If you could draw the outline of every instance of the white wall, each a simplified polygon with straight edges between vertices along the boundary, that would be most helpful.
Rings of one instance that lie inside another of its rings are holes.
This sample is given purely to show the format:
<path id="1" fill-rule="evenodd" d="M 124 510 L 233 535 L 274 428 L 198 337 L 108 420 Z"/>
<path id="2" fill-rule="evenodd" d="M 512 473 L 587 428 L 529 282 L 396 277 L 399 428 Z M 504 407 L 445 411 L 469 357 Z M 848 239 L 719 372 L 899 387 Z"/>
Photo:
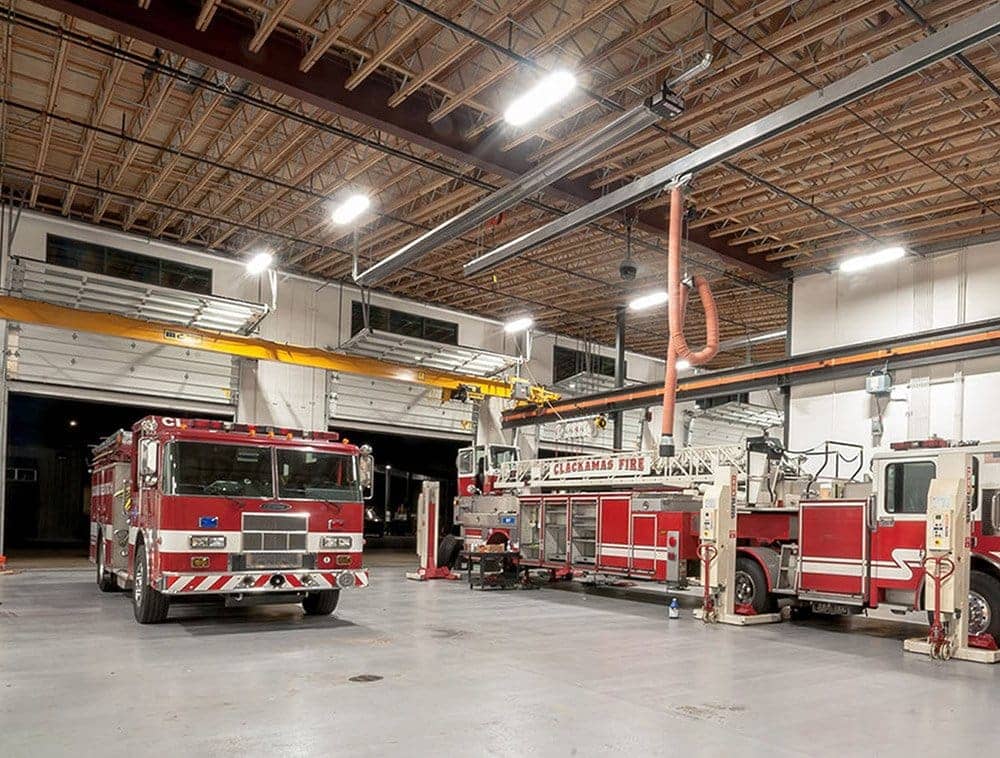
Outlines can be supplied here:
<path id="1" fill-rule="evenodd" d="M 794 280 L 791 341 L 793 354 L 903 335 L 1000 316 L 1000 243 L 990 243 L 961 249 L 926 259 L 913 259 L 855 274 L 816 274 Z M 890 401 L 882 401 L 884 432 L 878 445 L 872 434 L 872 419 L 879 415 L 874 399 L 864 392 L 864 377 L 792 388 L 789 439 L 792 449 L 805 449 L 830 438 L 864 444 L 867 459 L 873 450 L 885 448 L 893 441 L 938 435 L 945 438 L 991 440 L 1000 438 L 1000 356 L 966 361 L 952 361 L 926 368 L 893 372 L 894 387 Z"/>

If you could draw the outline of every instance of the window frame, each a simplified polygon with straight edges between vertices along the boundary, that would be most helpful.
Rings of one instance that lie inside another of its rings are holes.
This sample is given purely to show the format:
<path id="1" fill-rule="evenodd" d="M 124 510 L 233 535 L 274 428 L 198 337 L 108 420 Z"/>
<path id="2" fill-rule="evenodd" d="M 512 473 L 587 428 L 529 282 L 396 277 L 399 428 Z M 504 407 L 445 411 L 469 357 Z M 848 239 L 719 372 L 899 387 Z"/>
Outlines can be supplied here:
<path id="1" fill-rule="evenodd" d="M 275 499 L 283 501 L 308 502 L 321 502 L 331 500 L 331 498 L 292 497 L 282 495 L 280 487 L 280 475 L 279 452 L 312 452 L 322 455 L 337 455 L 348 459 L 352 464 L 356 481 L 357 499 L 343 498 L 344 503 L 362 502 L 364 498 L 363 488 L 361 484 L 358 456 L 342 451 L 325 450 L 309 446 L 295 447 L 281 446 L 272 448 L 273 453 L 272 457 L 274 470 L 273 490 L 275 494 Z M 339 502 L 338 498 L 333 498 L 333 502 Z"/>
<path id="2" fill-rule="evenodd" d="M 46 233 L 45 260 L 47 264 L 128 281 L 204 296 L 213 296 L 214 274 L 212 268 L 194 265 L 177 260 L 144 254 L 103 244 L 50 233 Z M 149 278 L 115 268 L 116 266 L 145 267 L 150 274 Z M 193 282 L 195 286 L 176 286 L 186 280 Z"/>
<path id="3" fill-rule="evenodd" d="M 374 304 L 368 304 L 368 328 L 374 330 L 409 338 L 420 339 L 438 344 L 459 346 L 459 327 L 458 323 L 412 313 Z M 351 337 L 355 336 L 365 328 L 364 310 L 366 306 L 361 300 L 351 300 Z M 433 331 L 438 333 L 445 332 L 449 333 L 449 339 L 445 340 L 428 335 Z M 402 327 L 401 322 L 409 322 L 415 328 L 407 329 Z"/>
<path id="4" fill-rule="evenodd" d="M 926 517 L 926 495 L 923 510 L 918 511 L 890 510 L 890 497 L 889 474 L 891 468 L 912 465 L 931 466 L 932 474 L 927 484 L 936 477 L 937 467 L 936 459 L 930 458 L 912 458 L 910 459 L 889 460 L 884 464 L 881 478 L 883 486 L 882 500 L 882 511 L 887 517 L 896 518 L 904 518 L 909 517 L 917 519 L 922 519 Z M 905 475 L 902 483 L 905 488 Z M 893 484 L 894 492 L 897 486 Z"/>
<path id="5" fill-rule="evenodd" d="M 274 500 L 277 489 L 276 481 L 277 477 L 276 460 L 273 447 L 262 445 L 250 445 L 236 441 L 214 441 L 186 439 L 173 439 L 162 446 L 161 472 L 159 478 L 162 495 L 169 497 L 191 497 L 260 500 Z M 172 465 L 167 465 L 168 461 L 172 464 L 175 447 L 179 444 L 186 444 L 253 448 L 270 452 L 270 461 L 271 491 L 269 495 L 237 495 L 194 493 L 179 493 L 175 492 L 176 483 Z"/>
<path id="6" fill-rule="evenodd" d="M 553 382 L 559 382 L 583 372 L 588 371 L 586 352 L 556 344 L 553 346 L 552 361 L 552 368 Z M 591 362 L 589 372 L 596 375 L 615 378 L 616 359 L 595 352 L 590 354 Z M 561 369 L 572 358 L 574 370 L 569 373 L 560 373 Z"/>

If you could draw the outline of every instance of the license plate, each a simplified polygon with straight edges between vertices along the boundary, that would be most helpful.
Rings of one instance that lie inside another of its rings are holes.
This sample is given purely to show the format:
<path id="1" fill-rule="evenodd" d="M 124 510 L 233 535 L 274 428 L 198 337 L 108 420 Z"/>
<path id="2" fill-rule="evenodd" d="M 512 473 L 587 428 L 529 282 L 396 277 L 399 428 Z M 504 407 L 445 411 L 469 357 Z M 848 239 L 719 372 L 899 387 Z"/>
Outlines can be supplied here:
<path id="1" fill-rule="evenodd" d="M 246 567 L 253 569 L 272 569 L 276 568 L 285 569 L 301 568 L 302 564 L 302 559 L 301 555 L 295 554 L 271 553 L 248 553 L 246 556 Z"/>

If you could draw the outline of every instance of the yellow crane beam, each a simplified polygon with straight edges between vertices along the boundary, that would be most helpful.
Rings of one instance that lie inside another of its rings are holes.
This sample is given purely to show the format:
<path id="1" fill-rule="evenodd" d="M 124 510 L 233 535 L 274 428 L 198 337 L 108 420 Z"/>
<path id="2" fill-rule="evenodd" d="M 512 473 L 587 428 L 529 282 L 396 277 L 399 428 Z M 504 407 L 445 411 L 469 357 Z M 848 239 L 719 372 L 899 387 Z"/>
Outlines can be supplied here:
<path id="1" fill-rule="evenodd" d="M 406 365 L 311 347 L 287 344 L 257 338 L 128 317 L 104 312 L 73 308 L 34 300 L 0 295 L 0 319 L 168 345 L 179 346 L 257 360 L 271 361 L 441 388 L 445 400 L 457 394 L 471 398 L 494 397 L 508 399 L 513 398 L 515 383 L 498 379 L 468 376 L 450 372 Z M 538 386 L 529 386 L 525 402 L 543 403 L 559 399 L 558 395 Z"/>

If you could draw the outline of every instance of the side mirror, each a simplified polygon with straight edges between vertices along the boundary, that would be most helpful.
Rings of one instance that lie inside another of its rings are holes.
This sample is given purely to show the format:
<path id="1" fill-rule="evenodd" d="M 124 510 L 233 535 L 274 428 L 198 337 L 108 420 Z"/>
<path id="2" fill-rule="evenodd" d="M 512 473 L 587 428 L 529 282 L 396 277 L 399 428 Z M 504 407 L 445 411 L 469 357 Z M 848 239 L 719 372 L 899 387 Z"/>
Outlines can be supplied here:
<path id="1" fill-rule="evenodd" d="M 147 486 L 156 485 L 159 459 L 159 441 L 146 439 L 140 443 L 138 467 L 140 476 L 143 484 Z"/>
<path id="2" fill-rule="evenodd" d="M 369 448 L 365 445 L 358 460 L 359 476 L 359 480 L 362 489 L 363 499 L 368 500 L 373 497 L 375 467 L 374 460 Z"/>

